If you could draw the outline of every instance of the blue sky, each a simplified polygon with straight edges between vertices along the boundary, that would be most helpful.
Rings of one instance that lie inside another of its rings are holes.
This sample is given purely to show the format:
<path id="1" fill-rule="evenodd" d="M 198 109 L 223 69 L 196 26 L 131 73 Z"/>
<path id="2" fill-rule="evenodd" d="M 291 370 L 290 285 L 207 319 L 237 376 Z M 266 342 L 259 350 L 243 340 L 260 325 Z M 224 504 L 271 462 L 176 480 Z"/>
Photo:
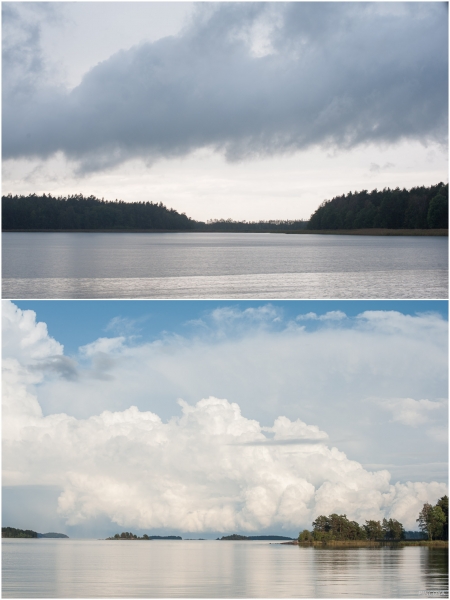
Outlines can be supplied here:
<path id="1" fill-rule="evenodd" d="M 134 332 L 144 339 L 151 340 L 157 338 L 164 331 L 184 335 L 189 334 L 189 321 L 198 319 L 217 308 L 229 307 L 254 308 L 267 305 L 268 301 L 161 301 L 157 300 L 149 301 L 101 301 L 44 300 L 40 301 L 15 301 L 16 306 L 24 310 L 34 310 L 38 321 L 45 321 L 49 334 L 64 345 L 65 353 L 71 355 L 76 353 L 79 347 L 89 343 L 99 337 L 112 337 L 118 333 L 115 329 L 107 326 L 117 317 L 133 322 Z M 350 318 L 368 310 L 392 310 L 408 315 L 429 312 L 439 313 L 444 319 L 448 320 L 448 303 L 444 301 L 327 301 L 305 301 L 270 301 L 271 305 L 281 309 L 286 320 L 295 318 L 300 312 L 305 314 L 311 312 L 321 315 L 331 311 L 342 311 Z"/>

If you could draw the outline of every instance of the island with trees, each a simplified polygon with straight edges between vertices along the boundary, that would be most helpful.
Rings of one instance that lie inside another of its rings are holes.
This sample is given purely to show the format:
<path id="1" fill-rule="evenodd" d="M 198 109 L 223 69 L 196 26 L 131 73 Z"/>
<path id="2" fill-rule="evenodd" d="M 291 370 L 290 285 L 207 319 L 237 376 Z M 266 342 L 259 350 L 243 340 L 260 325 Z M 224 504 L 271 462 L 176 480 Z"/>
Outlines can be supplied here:
<path id="1" fill-rule="evenodd" d="M 37 539 L 44 538 L 64 538 L 68 539 L 70 537 L 61 533 L 50 532 L 44 534 L 36 532 L 32 530 L 26 530 L 18 529 L 10 527 L 2 527 L 2 538 L 33 538 Z"/>
<path id="2" fill-rule="evenodd" d="M 302 219 L 284 220 L 237 221 L 230 219 L 217 219 L 206 222 L 197 221 L 174 209 L 170 209 L 160 202 L 126 202 L 121 200 L 109 201 L 92 196 L 86 197 L 81 194 L 54 197 L 50 194 L 8 195 L 2 196 L 2 231 L 7 232 L 19 231 L 114 232 L 152 232 L 175 231 L 216 232 L 329 233 L 351 233 L 375 235 L 448 235 L 448 185 L 441 183 L 427 187 L 416 187 L 409 190 L 399 188 L 356 192 L 351 192 L 323 202 L 308 221 Z"/>
<path id="3" fill-rule="evenodd" d="M 130 532 L 123 532 L 120 534 L 116 534 L 112 537 L 105 538 L 108 540 L 182 540 L 182 537 L 178 536 L 168 535 L 170 536 L 151 536 L 144 534 L 140 537 Z"/>
<path id="4" fill-rule="evenodd" d="M 296 544 L 326 544 L 337 545 L 354 544 L 359 545 L 394 542 L 399 542 L 407 544 L 419 544 L 436 542 L 440 545 L 448 545 L 448 496 L 443 496 L 434 506 L 428 503 L 424 505 L 417 520 L 418 526 L 421 532 L 405 532 L 403 525 L 395 519 L 383 519 L 383 521 L 367 520 L 361 525 L 355 521 L 350 521 L 345 514 L 341 515 L 334 513 L 328 516 L 319 515 L 312 524 L 312 530 L 304 530 L 300 533 Z"/>

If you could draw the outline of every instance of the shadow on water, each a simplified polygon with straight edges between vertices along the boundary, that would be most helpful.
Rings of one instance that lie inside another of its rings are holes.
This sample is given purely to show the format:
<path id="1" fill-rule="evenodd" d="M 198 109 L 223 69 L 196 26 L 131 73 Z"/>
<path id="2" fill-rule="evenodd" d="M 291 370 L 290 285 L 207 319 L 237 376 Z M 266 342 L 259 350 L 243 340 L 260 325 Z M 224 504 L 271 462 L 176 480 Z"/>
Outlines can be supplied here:
<path id="1" fill-rule="evenodd" d="M 421 557 L 422 567 L 427 584 L 427 588 L 446 589 L 448 585 L 448 548 L 435 548 L 429 547 L 428 552 L 424 552 Z"/>

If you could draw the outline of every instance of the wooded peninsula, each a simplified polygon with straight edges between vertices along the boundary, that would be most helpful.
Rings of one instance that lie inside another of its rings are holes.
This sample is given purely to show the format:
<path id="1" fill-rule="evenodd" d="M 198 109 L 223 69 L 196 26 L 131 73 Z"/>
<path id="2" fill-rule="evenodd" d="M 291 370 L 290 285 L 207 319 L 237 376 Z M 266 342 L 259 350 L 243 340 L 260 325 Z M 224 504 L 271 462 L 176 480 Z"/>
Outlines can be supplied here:
<path id="1" fill-rule="evenodd" d="M 416 187 L 409 190 L 393 189 L 353 192 L 323 202 L 308 221 L 302 220 L 237 221 L 230 219 L 211 220 L 207 222 L 197 221 L 173 209 L 169 209 L 160 202 L 125 202 L 120 200 L 108 201 L 91 196 L 85 198 L 82 194 L 54 197 L 48 194 L 8 195 L 2 197 L 2 231 L 121 231 L 134 232 L 159 231 L 252 232 L 308 233 L 319 232 L 372 232 L 378 235 L 385 231 L 397 231 L 414 235 L 420 232 L 432 234 L 448 229 L 448 184 L 441 183 L 428 187 Z"/>
<path id="2" fill-rule="evenodd" d="M 422 535 L 412 536 L 406 534 L 415 532 L 405 532 L 403 525 L 397 520 L 384 518 L 382 522 L 373 520 L 366 520 L 364 525 L 360 525 L 355 521 L 350 521 L 345 515 L 332 514 L 328 516 L 319 515 L 312 524 L 312 531 L 304 530 L 299 534 L 298 543 L 368 542 L 401 542 L 407 539 L 412 540 L 434 542 L 438 541 L 448 544 L 448 496 L 443 496 L 434 506 L 429 503 L 425 503 L 416 520 Z"/>

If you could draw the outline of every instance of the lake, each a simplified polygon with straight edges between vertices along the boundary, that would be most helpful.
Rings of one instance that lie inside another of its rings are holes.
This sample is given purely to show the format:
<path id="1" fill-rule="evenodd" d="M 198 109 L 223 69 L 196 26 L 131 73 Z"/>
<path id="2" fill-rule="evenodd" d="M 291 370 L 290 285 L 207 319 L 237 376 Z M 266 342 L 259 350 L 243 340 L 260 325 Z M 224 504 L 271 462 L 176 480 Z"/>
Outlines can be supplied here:
<path id="1" fill-rule="evenodd" d="M 305 235 L 227 233 L 191 233 L 3 233 L 3 298 L 252 298 L 256 299 L 315 298 L 390 298 L 448 298 L 448 237 Z"/>
<path id="2" fill-rule="evenodd" d="M 3 539 L 2 584 L 3 597 L 46 597 L 50 598 L 99 597 L 186 597 L 190 598 L 307 597 L 311 598 L 340 597 L 383 597 L 390 598 L 430 596 L 448 597 L 448 549 L 416 547 L 328 548 L 290 546 L 265 542 L 201 541 L 107 541 L 101 540 Z"/>

